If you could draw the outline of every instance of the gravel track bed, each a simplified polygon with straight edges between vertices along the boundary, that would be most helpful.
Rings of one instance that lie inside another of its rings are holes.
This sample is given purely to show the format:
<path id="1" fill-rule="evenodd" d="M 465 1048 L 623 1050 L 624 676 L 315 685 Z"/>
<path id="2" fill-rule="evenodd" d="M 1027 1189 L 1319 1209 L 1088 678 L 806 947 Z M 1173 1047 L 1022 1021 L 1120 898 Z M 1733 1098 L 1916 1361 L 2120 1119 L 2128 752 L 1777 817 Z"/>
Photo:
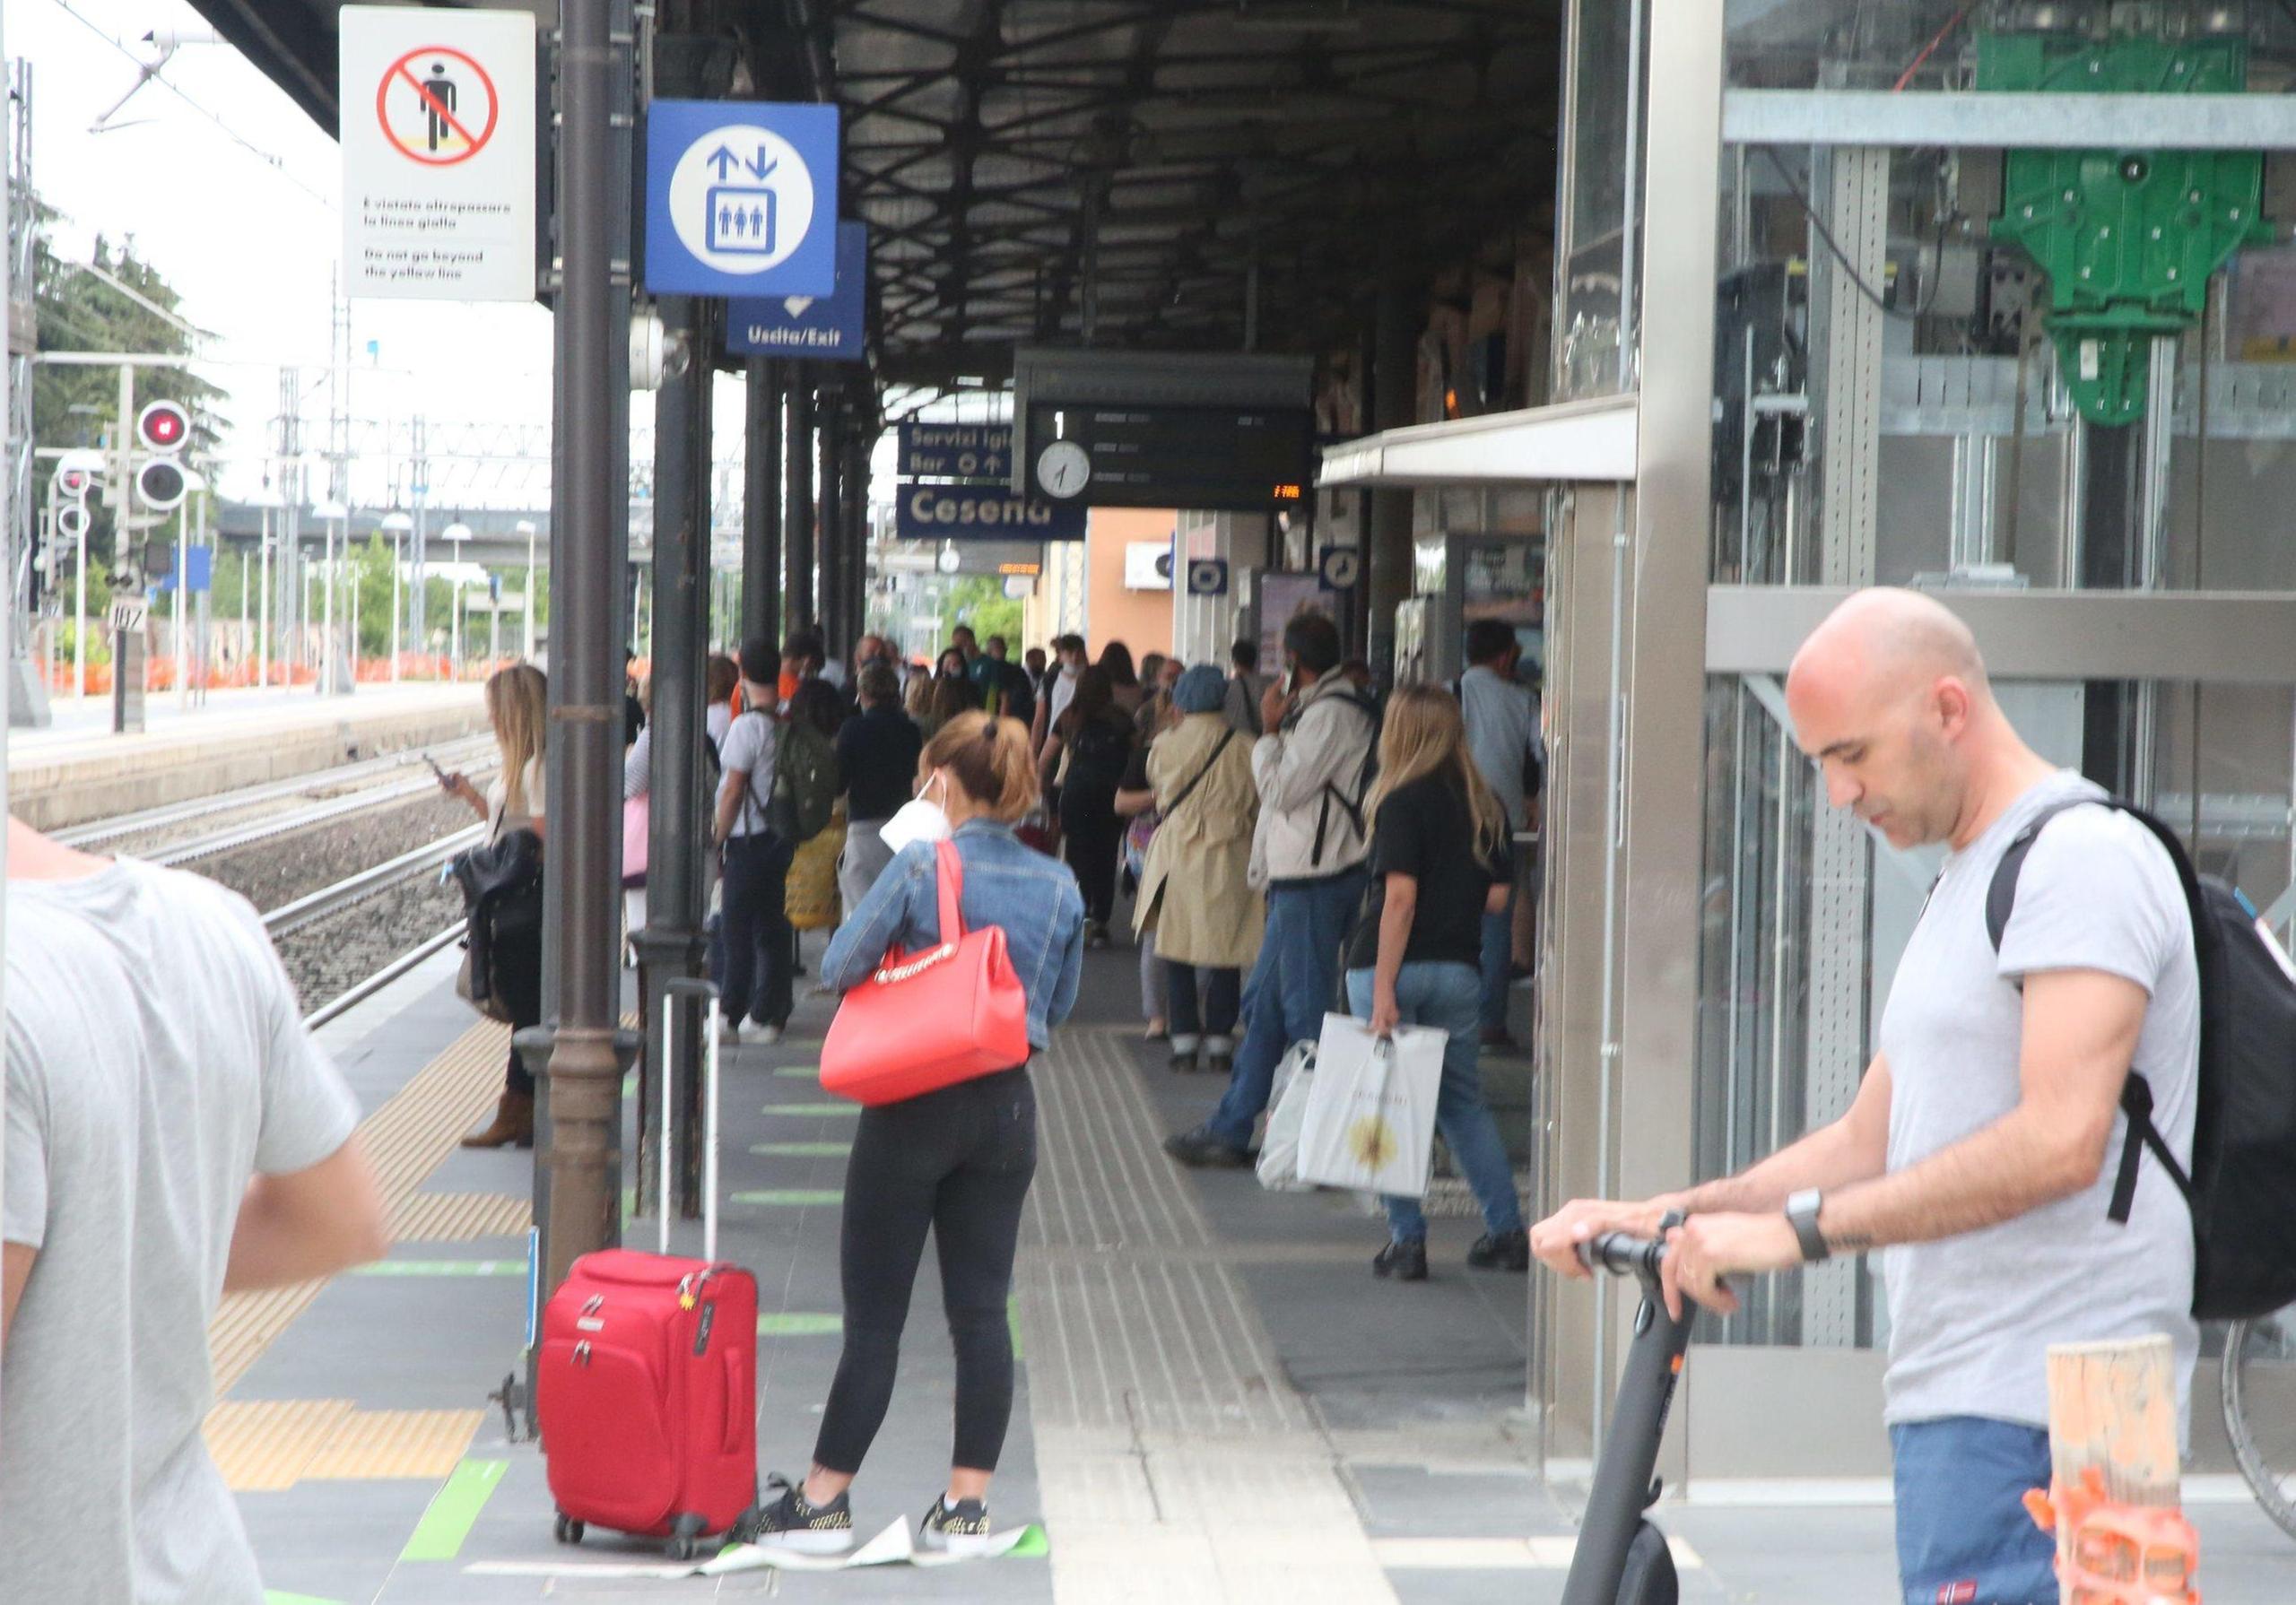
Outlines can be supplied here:
<path id="1" fill-rule="evenodd" d="M 457 888 L 437 885 L 435 874 L 424 874 L 373 894 L 337 914 L 280 939 L 278 946 L 289 975 L 298 989 L 304 1014 L 313 1012 L 463 916 L 463 903 Z"/>
<path id="2" fill-rule="evenodd" d="M 379 794 L 413 780 L 429 781 L 430 776 L 417 759 L 409 758 L 407 765 L 381 775 L 350 780 L 335 778 L 333 771 L 314 772 L 308 784 L 291 794 L 234 803 L 229 792 L 216 796 L 214 807 L 196 817 L 170 825 L 106 839 L 91 850 L 146 858 L 173 846 L 268 820 L 283 819 L 319 802 L 329 802 L 370 791 Z M 439 750 L 449 768 L 460 768 L 483 789 L 495 768 L 491 743 L 482 750 L 449 743 Z"/>
<path id="3" fill-rule="evenodd" d="M 326 824 L 202 860 L 190 868 L 248 897 L 259 910 L 269 912 L 393 858 L 480 822 L 474 810 L 456 800 L 435 794 Z"/>

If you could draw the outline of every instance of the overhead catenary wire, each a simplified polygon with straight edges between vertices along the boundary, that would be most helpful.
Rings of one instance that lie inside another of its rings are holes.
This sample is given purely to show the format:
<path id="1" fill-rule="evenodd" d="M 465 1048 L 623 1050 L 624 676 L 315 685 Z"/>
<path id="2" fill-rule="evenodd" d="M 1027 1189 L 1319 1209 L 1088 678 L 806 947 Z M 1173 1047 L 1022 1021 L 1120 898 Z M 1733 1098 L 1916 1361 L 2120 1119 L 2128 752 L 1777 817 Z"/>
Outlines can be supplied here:
<path id="1" fill-rule="evenodd" d="M 150 81 L 161 86 L 213 124 L 227 137 L 274 169 L 278 176 L 307 195 L 332 213 L 336 208 L 334 199 L 303 181 L 289 170 L 283 158 L 258 146 L 233 129 L 225 120 L 168 79 L 163 74 L 154 73 Z M 76 8 L 69 0 L 53 0 L 54 4 L 112 48 L 115 51 L 141 68 L 147 65 L 128 45 Z"/>

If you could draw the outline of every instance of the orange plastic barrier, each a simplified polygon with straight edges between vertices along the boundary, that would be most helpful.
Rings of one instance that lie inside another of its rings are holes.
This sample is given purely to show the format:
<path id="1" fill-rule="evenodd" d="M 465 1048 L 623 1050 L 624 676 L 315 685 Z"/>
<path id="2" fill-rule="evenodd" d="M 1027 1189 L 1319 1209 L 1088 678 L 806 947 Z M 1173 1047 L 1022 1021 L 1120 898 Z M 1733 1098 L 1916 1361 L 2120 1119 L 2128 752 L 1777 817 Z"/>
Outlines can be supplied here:
<path id="1" fill-rule="evenodd" d="M 2063 1522 L 2073 1534 L 2069 1557 L 2061 1551 L 2057 1571 L 2069 1605 L 2201 1605 L 2196 1582 L 2199 1546 L 2196 1532 L 2179 1509 L 2116 1504 L 2107 1497 L 2102 1473 L 2094 1467 L 2083 1469 L 2080 1487 L 2071 1488 L 2057 1479 L 2046 1493 L 2033 1489 L 2023 1496 L 2026 1509 L 2043 1531 L 2055 1532 Z"/>

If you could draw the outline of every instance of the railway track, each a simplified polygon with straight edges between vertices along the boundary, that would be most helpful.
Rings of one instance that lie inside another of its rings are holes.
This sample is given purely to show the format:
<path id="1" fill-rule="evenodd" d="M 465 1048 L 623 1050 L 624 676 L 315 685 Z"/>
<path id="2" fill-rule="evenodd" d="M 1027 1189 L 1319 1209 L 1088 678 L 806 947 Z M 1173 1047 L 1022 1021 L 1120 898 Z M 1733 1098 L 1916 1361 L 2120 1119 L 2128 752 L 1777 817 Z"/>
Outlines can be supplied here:
<path id="1" fill-rule="evenodd" d="M 206 819 L 258 810 L 316 793 L 350 793 L 323 796 L 304 807 L 265 814 L 201 834 L 163 841 L 135 855 L 161 865 L 182 866 L 378 809 L 436 794 L 435 782 L 420 752 L 409 751 L 109 819 L 57 833 L 57 839 L 83 850 L 113 848 L 143 837 L 161 837 Z M 477 780 L 492 766 L 493 742 L 483 736 L 440 745 L 433 754 L 445 767 L 463 768 Z"/>

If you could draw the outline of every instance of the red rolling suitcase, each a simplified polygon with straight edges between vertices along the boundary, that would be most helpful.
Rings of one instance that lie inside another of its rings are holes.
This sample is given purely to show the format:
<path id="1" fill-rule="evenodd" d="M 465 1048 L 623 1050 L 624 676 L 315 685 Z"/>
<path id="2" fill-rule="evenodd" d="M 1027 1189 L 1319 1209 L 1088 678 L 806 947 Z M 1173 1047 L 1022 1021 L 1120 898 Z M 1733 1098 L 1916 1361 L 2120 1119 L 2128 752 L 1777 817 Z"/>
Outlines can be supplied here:
<path id="1" fill-rule="evenodd" d="M 691 1558 L 705 1534 L 744 1534 L 756 1511 L 755 1353 L 758 1290 L 751 1271 L 716 1261 L 719 1016 L 713 990 L 702 983 L 677 983 L 664 1002 L 665 1045 L 679 996 L 708 993 L 703 1259 L 693 1260 L 622 1248 L 579 1257 L 544 1312 L 536 1406 L 561 1542 L 578 1542 L 587 1524 L 665 1540 L 672 1558 Z M 671 1198 L 665 1097 L 662 1199 Z M 664 1207 L 660 1246 L 667 1251 L 667 1207 Z"/>

